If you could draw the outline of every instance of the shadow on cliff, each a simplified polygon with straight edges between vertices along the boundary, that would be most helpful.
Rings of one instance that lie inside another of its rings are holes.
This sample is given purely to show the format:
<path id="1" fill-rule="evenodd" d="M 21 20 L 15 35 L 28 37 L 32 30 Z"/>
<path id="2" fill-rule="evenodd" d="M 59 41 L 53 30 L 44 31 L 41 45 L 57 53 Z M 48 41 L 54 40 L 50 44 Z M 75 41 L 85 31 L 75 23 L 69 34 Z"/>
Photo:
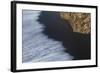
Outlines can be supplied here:
<path id="1" fill-rule="evenodd" d="M 90 50 L 91 52 L 90 47 L 91 49 L 90 44 L 90 34 L 84 34 L 73 32 L 73 31 L 72 27 L 71 27 L 69 22 L 62 19 L 61 18 L 58 12 L 43 11 L 40 16 L 38 21 L 44 25 L 45 27 L 44 31 L 42 32 L 47 35 L 48 35 L 48 37 L 56 40 L 59 41 L 63 42 L 63 46 L 67 49 L 65 51 L 69 53 L 73 56 L 74 56 L 74 60 L 90 59 L 91 58 L 90 55 L 91 54 Z"/>

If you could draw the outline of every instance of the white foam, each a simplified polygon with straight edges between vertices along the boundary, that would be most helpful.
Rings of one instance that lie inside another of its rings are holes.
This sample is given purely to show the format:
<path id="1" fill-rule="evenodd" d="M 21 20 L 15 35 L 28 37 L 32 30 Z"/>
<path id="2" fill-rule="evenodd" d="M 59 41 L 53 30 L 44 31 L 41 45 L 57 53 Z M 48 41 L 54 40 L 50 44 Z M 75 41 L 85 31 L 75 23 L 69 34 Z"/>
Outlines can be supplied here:
<path id="1" fill-rule="evenodd" d="M 65 49 L 63 45 L 62 46 L 62 42 L 56 41 L 51 38 L 48 38 L 48 35 L 46 35 L 41 31 L 43 31 L 45 26 L 43 26 L 43 25 L 39 23 L 38 18 L 39 20 L 39 16 L 41 13 L 41 11 L 37 11 L 23 10 L 23 26 L 22 24 L 23 30 L 22 28 L 23 32 L 23 42 L 22 61 L 25 62 L 42 62 L 57 61 L 61 61 L 72 60 L 73 58 L 72 56 L 65 52 L 64 51 Z"/>

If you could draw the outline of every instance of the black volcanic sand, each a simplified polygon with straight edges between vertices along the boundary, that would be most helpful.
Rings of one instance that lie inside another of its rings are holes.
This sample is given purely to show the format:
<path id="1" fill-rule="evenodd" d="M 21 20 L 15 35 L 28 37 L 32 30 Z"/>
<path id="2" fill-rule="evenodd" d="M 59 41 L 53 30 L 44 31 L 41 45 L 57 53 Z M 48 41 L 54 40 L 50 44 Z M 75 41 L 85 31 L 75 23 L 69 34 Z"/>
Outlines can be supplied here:
<path id="1" fill-rule="evenodd" d="M 41 11 L 43 12 L 41 14 L 38 21 L 44 25 L 45 27 L 45 29 L 43 33 L 47 35 L 48 35 L 48 37 L 56 40 L 59 41 L 63 42 L 63 46 L 67 49 L 65 50 L 68 54 L 69 52 L 73 57 L 74 55 L 74 60 L 82 60 L 89 59 L 91 58 L 91 54 L 90 50 L 91 52 L 90 47 L 91 49 L 90 44 L 90 34 L 84 34 L 73 32 L 72 27 L 71 27 L 69 22 L 62 19 L 61 18 L 59 12 Z"/>

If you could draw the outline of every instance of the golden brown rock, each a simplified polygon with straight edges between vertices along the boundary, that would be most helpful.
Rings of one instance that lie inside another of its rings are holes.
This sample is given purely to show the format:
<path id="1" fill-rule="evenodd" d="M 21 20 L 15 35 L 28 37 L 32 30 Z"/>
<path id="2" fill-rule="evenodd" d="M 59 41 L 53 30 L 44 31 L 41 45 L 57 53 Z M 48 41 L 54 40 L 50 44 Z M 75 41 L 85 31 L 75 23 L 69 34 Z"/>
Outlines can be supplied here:
<path id="1" fill-rule="evenodd" d="M 74 32 L 84 33 L 87 34 L 91 32 L 91 17 L 90 13 L 80 13 L 76 12 L 78 13 L 72 12 L 66 12 L 64 13 L 60 13 L 61 17 L 62 18 L 70 22 L 71 25 L 73 29 L 73 33 Z"/>

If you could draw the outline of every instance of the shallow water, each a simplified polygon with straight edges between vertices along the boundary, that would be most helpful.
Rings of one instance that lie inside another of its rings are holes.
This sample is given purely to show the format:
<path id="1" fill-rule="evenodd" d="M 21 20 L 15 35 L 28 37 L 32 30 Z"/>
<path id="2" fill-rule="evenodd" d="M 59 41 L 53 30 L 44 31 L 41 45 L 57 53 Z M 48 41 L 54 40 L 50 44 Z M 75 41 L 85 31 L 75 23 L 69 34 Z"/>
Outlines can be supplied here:
<path id="1" fill-rule="evenodd" d="M 57 39 L 51 38 L 46 34 L 44 32 L 46 28 L 44 27 L 46 27 L 45 24 L 41 23 L 41 21 L 39 21 L 40 17 L 40 15 L 43 13 L 40 11 L 28 11 L 30 10 L 26 11 L 24 9 L 23 13 L 23 17 L 22 32 L 23 30 L 22 35 L 22 45 L 23 43 L 22 50 L 22 61 L 25 62 L 42 62 L 57 61 L 63 61 L 72 60 L 73 58 L 69 53 L 65 52 L 65 49 L 67 48 L 64 47 L 62 42 L 60 41 L 55 40 Z"/>

